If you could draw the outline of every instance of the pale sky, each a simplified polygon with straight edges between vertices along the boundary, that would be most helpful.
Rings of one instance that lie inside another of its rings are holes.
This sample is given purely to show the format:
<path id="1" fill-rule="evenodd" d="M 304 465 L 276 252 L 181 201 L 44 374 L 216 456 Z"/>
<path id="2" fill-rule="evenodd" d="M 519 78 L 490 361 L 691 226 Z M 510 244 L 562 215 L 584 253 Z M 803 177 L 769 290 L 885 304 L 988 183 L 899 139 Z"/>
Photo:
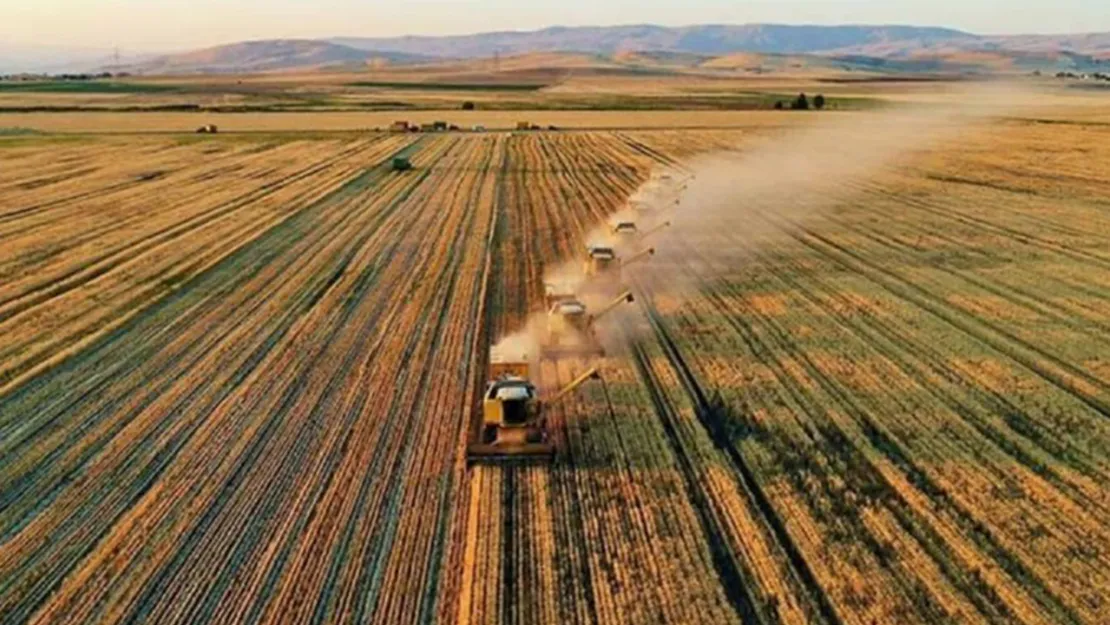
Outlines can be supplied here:
<path id="1" fill-rule="evenodd" d="M 494 30 L 530 30 L 553 25 L 602 25 L 649 23 L 673 26 L 690 24 L 768 22 L 795 24 L 902 24 L 948 26 L 982 34 L 1048 33 L 1110 31 L 1110 0 L 557 0 L 185 0 L 0 0 L 0 44 L 30 44 L 160 51 L 182 49 L 254 39 L 344 36 L 376 36 L 461 34 Z"/>

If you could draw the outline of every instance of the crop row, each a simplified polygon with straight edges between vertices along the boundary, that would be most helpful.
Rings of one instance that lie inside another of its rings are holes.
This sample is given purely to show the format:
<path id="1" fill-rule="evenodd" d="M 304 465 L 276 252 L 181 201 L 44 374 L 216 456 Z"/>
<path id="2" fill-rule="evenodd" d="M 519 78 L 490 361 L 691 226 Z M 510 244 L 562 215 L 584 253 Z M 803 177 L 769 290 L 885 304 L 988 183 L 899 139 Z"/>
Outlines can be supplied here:
<path id="1" fill-rule="evenodd" d="M 1089 212 L 1090 204 L 1042 196 L 1029 200 L 1005 188 L 969 191 L 911 169 L 877 181 L 832 191 L 841 200 L 822 216 L 830 198 L 782 194 L 772 202 L 756 198 L 714 225 L 692 225 L 663 244 L 654 267 L 644 267 L 643 300 L 665 312 L 653 333 L 663 345 L 672 340 L 709 400 L 707 411 L 720 417 L 726 446 L 736 450 L 740 476 L 746 464 L 773 507 L 764 517 L 780 518 L 843 622 L 1097 622 L 1105 608 L 1106 508 L 1104 370 L 1100 370 L 1106 290 L 1079 277 L 1101 268 L 1100 232 L 1074 229 L 1070 215 Z M 681 306 L 651 289 L 667 282 L 686 284 Z M 995 164 L 963 166 L 962 176 L 1002 176 Z M 705 266 L 728 266 L 730 272 L 705 272 Z"/>
<path id="2" fill-rule="evenodd" d="M 457 619 L 463 605 L 484 606 L 493 596 L 513 619 L 570 614 L 587 623 L 595 593 L 610 593 L 594 606 L 614 619 L 623 604 L 620 577 L 606 578 L 611 568 L 634 570 L 651 555 L 655 525 L 641 525 L 640 537 L 627 545 L 610 530 L 611 553 L 561 549 L 570 538 L 600 535 L 602 509 L 616 510 L 621 481 L 595 486 L 569 471 L 556 480 L 536 471 L 509 478 L 466 472 L 461 450 L 484 370 L 490 326 L 504 327 L 536 305 L 545 264 L 575 253 L 589 229 L 623 202 L 655 163 L 617 135 L 579 133 L 547 136 L 375 137 L 354 141 L 186 143 L 133 139 L 5 151 L 0 303 L 4 379 L 0 402 L 0 622 L 421 622 Z M 484 522 L 501 514 L 498 502 L 471 495 L 502 487 L 503 479 L 525 502 L 505 509 L 518 538 L 499 546 L 515 557 L 478 549 L 468 539 L 471 516 Z M 705 573 L 702 542 L 674 528 L 687 567 L 656 574 L 695 582 L 710 599 L 723 593 Z M 387 171 L 388 158 L 402 151 L 411 155 L 416 169 L 400 175 Z M 643 614 L 658 614 L 674 596 L 643 595 Z M 538 552 L 518 532 L 548 536 Z M 691 521 L 685 503 L 674 509 L 679 529 Z M 576 575 L 609 580 L 596 588 Z M 522 571 L 527 583 L 506 583 Z M 532 584 L 547 593 L 533 600 Z"/>

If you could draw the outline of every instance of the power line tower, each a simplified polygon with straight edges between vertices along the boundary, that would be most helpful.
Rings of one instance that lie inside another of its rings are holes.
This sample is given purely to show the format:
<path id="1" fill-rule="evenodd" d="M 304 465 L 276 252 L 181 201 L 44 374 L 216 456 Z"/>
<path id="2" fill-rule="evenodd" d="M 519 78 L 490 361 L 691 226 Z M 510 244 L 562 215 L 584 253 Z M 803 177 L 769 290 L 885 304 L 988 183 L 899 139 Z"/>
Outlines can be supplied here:
<path id="1" fill-rule="evenodd" d="M 114 48 L 113 57 L 113 67 L 118 69 L 121 65 L 120 56 L 120 51 L 118 46 Z"/>
<path id="2" fill-rule="evenodd" d="M 500 71 L 501 62 L 500 59 L 500 50 L 495 47 L 494 56 L 494 71 L 495 73 Z"/>

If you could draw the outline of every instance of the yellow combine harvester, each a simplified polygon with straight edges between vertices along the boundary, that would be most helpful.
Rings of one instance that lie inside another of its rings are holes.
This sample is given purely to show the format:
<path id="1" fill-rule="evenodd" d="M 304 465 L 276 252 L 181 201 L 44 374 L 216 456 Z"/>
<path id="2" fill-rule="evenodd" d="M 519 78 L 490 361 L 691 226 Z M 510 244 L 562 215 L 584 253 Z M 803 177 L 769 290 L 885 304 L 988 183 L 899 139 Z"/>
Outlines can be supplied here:
<path id="1" fill-rule="evenodd" d="M 634 297 L 630 291 L 626 291 L 595 314 L 589 314 L 586 306 L 574 297 L 560 299 L 553 303 L 548 313 L 546 342 L 541 346 L 541 357 L 553 359 L 569 357 L 605 356 L 605 351 L 594 331 L 596 322 L 602 317 L 626 302 L 634 302 Z"/>
<path id="2" fill-rule="evenodd" d="M 614 248 L 605 246 L 590 246 L 587 251 L 588 252 L 584 267 L 584 273 L 587 278 L 606 283 L 619 283 L 621 278 L 621 268 L 645 259 L 656 253 L 653 247 L 633 255 L 626 259 L 618 259 Z"/>
<path id="3" fill-rule="evenodd" d="M 541 399 L 535 386 L 530 380 L 530 366 L 528 362 L 499 359 L 491 352 L 490 377 L 482 402 L 481 422 L 473 430 L 472 439 L 467 449 L 467 463 L 525 462 L 534 460 L 549 461 L 554 457 L 555 449 L 548 434 L 544 409 L 564 399 L 586 382 L 600 377 L 598 368 L 591 368 L 549 399 Z"/>
<path id="4" fill-rule="evenodd" d="M 636 223 L 632 221 L 621 221 L 612 226 L 611 233 L 617 242 L 625 244 L 642 242 L 651 236 L 660 232 L 671 225 L 670 221 L 663 222 L 645 231 L 640 231 Z"/>

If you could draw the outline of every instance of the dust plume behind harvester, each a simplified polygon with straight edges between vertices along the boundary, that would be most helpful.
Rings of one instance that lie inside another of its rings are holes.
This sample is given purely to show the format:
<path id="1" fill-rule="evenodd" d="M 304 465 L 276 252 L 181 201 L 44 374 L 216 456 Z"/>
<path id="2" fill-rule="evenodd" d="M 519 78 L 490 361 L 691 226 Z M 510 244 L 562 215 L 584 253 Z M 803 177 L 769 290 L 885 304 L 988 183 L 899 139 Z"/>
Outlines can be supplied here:
<path id="1" fill-rule="evenodd" d="M 542 396 L 533 381 L 532 364 L 525 355 L 506 354 L 494 348 L 490 353 L 489 380 L 482 398 L 480 420 L 472 429 L 471 440 L 467 449 L 467 463 L 536 462 L 548 462 L 554 458 L 555 448 L 547 428 L 545 409 L 563 400 L 588 381 L 600 378 L 599 368 L 595 367 L 586 371 L 565 387 L 547 399 Z"/>
<path id="2" fill-rule="evenodd" d="M 628 200 L 628 209 L 640 216 L 656 214 L 681 204 L 681 196 L 695 176 L 692 172 L 683 174 L 669 171 L 663 171 L 654 173 Z"/>

